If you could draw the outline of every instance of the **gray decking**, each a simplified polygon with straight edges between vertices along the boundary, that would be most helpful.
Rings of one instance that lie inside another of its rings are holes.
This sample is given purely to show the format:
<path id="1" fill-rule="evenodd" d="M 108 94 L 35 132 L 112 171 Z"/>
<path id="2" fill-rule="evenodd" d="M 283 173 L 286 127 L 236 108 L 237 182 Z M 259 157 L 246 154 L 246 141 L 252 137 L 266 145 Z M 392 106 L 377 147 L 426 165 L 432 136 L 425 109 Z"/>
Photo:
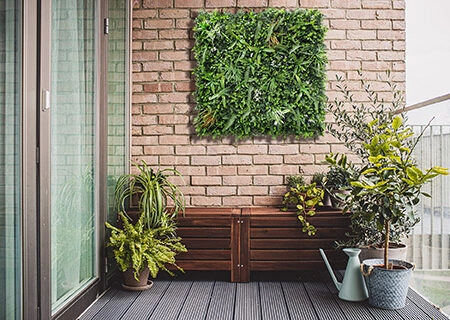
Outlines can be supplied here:
<path id="1" fill-rule="evenodd" d="M 110 289 L 87 310 L 79 319 L 84 320 L 97 320 L 101 319 L 110 320 L 122 319 L 127 320 L 139 319 L 164 320 L 198 320 L 202 319 L 215 320 L 283 320 L 296 319 L 300 320 L 319 319 L 335 320 L 340 319 L 380 319 L 384 320 L 415 319 L 450 319 L 412 290 L 409 291 L 406 308 L 399 310 L 384 310 L 371 307 L 367 302 L 357 303 L 343 301 L 338 298 L 335 287 L 329 280 L 329 275 L 322 275 L 297 277 L 297 281 L 256 281 L 248 283 L 232 283 L 222 280 L 205 280 L 191 279 L 184 277 L 171 279 L 167 278 L 155 280 L 152 288 L 142 292 L 136 292 L 124 291 L 115 286 Z"/>

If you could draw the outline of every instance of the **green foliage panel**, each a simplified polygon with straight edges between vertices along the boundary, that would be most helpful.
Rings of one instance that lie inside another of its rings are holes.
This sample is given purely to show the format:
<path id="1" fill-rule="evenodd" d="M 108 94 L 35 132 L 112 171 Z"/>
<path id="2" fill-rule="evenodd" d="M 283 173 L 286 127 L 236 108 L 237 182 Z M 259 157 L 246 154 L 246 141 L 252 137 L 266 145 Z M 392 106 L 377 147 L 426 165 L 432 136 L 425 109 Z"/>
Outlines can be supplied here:
<path id="1" fill-rule="evenodd" d="M 248 12 L 239 12 L 235 14 L 215 12 L 201 12 L 197 18 L 194 30 L 195 41 L 194 52 L 198 64 L 194 71 L 196 78 L 196 88 L 197 116 L 194 122 L 198 136 L 211 136 L 215 138 L 230 135 L 239 138 L 266 135 L 275 137 L 293 135 L 300 137 L 312 137 L 323 133 L 326 103 L 325 86 L 325 66 L 327 61 L 324 42 L 326 30 L 322 23 L 323 16 L 318 10 L 305 10 L 301 9 L 291 12 L 280 9 L 270 9 L 260 13 Z"/>

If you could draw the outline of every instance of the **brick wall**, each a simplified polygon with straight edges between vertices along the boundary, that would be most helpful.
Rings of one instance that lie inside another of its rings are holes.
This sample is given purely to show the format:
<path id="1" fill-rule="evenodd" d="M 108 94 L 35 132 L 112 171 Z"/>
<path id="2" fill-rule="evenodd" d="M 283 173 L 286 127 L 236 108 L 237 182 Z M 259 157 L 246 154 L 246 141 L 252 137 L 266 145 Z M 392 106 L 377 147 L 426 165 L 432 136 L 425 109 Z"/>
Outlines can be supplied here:
<path id="1" fill-rule="evenodd" d="M 279 205 L 286 189 L 283 184 L 286 176 L 299 173 L 300 166 L 307 177 L 318 171 L 327 171 L 322 162 L 328 152 L 341 152 L 346 150 L 328 135 L 314 139 L 274 139 L 261 137 L 240 141 L 229 138 L 215 140 L 198 138 L 192 125 L 194 106 L 193 97 L 194 83 L 191 71 L 195 65 L 191 51 L 193 44 L 192 29 L 196 15 L 201 10 L 219 9 L 234 12 L 240 8 L 259 10 L 269 7 L 298 8 L 318 8 L 326 17 L 324 22 L 329 29 L 326 40 L 329 61 L 327 69 L 328 80 L 327 92 L 330 102 L 338 95 L 334 79 L 337 73 L 345 78 L 357 101 L 366 101 L 366 96 L 362 90 L 357 70 L 362 70 L 365 79 L 373 81 L 372 87 L 388 98 L 387 87 L 378 78 L 391 69 L 393 79 L 402 90 L 405 86 L 405 0 L 191 0 L 135 0 L 133 10 L 132 57 L 133 61 L 132 128 L 132 158 L 136 160 L 143 159 L 153 166 L 174 167 L 185 176 L 185 192 L 189 206 L 258 206 Z"/>

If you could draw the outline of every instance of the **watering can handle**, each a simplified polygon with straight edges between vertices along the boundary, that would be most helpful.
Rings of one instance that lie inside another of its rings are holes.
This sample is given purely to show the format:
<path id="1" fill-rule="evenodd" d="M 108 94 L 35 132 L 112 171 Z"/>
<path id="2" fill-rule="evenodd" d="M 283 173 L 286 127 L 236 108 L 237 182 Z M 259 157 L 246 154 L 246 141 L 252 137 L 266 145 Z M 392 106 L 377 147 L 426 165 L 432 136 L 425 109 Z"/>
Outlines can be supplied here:
<path id="1" fill-rule="evenodd" d="M 370 275 L 374 267 L 373 266 L 369 266 L 368 270 L 367 271 L 366 273 L 364 270 L 364 265 L 362 262 L 360 265 L 360 269 L 363 275 L 366 277 Z"/>

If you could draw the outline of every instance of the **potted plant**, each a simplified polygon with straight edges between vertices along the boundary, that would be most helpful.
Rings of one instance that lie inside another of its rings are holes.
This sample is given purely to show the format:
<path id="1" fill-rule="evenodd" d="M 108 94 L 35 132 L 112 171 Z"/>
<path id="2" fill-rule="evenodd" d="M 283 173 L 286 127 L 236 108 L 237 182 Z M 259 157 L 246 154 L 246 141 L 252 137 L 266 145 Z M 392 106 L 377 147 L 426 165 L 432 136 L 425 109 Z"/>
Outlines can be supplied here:
<path id="1" fill-rule="evenodd" d="M 331 203 L 332 207 L 338 208 L 342 207 L 347 191 L 349 187 L 349 182 L 350 174 L 346 156 L 342 155 L 339 159 L 333 162 L 329 160 L 329 169 L 327 173 L 326 172 L 324 187 L 327 192 L 330 196 Z"/>
<path id="2" fill-rule="evenodd" d="M 360 165 L 367 163 L 369 156 L 368 150 L 362 146 L 370 143 L 373 135 L 383 133 L 384 127 L 380 125 L 369 128 L 369 123 L 387 124 L 392 123 L 396 116 L 400 116 L 403 122 L 407 121 L 403 111 L 403 97 L 402 92 L 398 90 L 395 84 L 390 81 L 390 75 L 388 71 L 386 85 L 391 94 L 390 103 L 385 103 L 363 78 L 359 71 L 362 86 L 367 94 L 369 103 L 357 103 L 353 100 L 353 96 L 342 77 L 336 76 L 338 89 L 342 95 L 342 99 L 336 98 L 328 107 L 328 111 L 335 120 L 327 124 L 327 131 L 334 137 L 343 143 L 353 154 L 354 162 Z M 364 211 L 370 199 L 365 200 L 360 203 L 356 202 L 352 203 L 350 232 L 347 233 L 347 240 L 337 242 L 337 247 L 357 247 L 361 249 L 361 258 L 378 257 L 383 249 L 384 240 L 379 232 L 374 220 L 366 221 L 357 213 Z M 406 259 L 406 245 L 401 243 L 401 239 L 409 234 L 419 219 L 404 219 L 397 221 L 395 226 L 391 224 L 389 250 L 397 256 Z M 348 173 L 348 176 L 358 175 L 358 167 L 349 162 L 345 155 L 335 155 L 331 154 L 325 158 L 331 167 L 339 167 Z M 341 200 L 346 201 L 346 193 L 337 195 Z"/>
<path id="3" fill-rule="evenodd" d="M 302 225 L 302 231 L 306 233 L 311 236 L 316 234 L 317 229 L 312 225 L 311 225 L 307 218 L 315 215 L 316 211 L 316 206 L 323 205 L 324 191 L 322 188 L 318 188 L 315 183 L 308 184 L 299 184 L 290 187 L 288 192 L 284 195 L 282 205 L 283 203 L 282 211 L 287 211 L 290 206 L 295 206 L 298 218 Z"/>
<path id="4" fill-rule="evenodd" d="M 177 253 L 187 251 L 184 245 L 180 242 L 181 238 L 174 236 L 175 228 L 175 224 L 168 224 L 155 228 L 147 228 L 146 215 L 141 213 L 139 218 L 135 224 L 131 223 L 123 212 L 119 212 L 119 216 L 123 224 L 123 228 L 117 228 L 106 222 L 107 228 L 111 229 L 111 234 L 107 246 L 112 247 L 114 257 L 120 271 L 124 272 L 124 280 L 123 287 L 130 290 L 144 290 L 150 288 L 152 283 L 148 281 L 149 273 L 154 279 L 160 270 L 173 274 L 166 266 L 171 264 L 180 270 L 183 270 L 176 264 L 175 257 Z"/>
<path id="5" fill-rule="evenodd" d="M 115 190 L 115 201 L 118 212 L 123 212 L 130 218 L 130 212 L 136 212 L 143 213 L 145 217 L 145 221 L 148 229 L 156 228 L 170 224 L 172 220 L 180 212 L 184 213 L 185 205 L 185 200 L 182 192 L 179 187 L 170 181 L 169 176 L 173 175 L 181 177 L 181 174 L 176 170 L 171 168 L 154 170 L 147 165 L 145 161 L 142 161 L 142 165 L 133 164 L 136 169 L 137 173 L 124 174 L 118 178 Z M 137 202 L 137 206 L 133 207 L 133 202 Z M 168 206 L 170 200 L 170 210 Z"/>
<path id="6" fill-rule="evenodd" d="M 406 126 L 401 117 L 397 115 L 391 123 L 381 123 L 374 121 L 368 124 L 369 131 L 373 131 L 370 143 L 363 143 L 362 146 L 368 155 L 367 161 L 361 167 L 357 175 L 350 180 L 352 188 L 344 210 L 350 210 L 359 215 L 366 221 L 374 221 L 381 236 L 384 241 L 384 259 L 371 259 L 363 261 L 364 266 L 363 271 L 368 286 L 369 296 L 369 303 L 378 307 L 390 309 L 402 308 L 405 303 L 410 274 L 414 265 L 404 261 L 389 259 L 388 250 L 391 230 L 402 226 L 405 221 L 411 221 L 415 220 L 414 207 L 420 200 L 422 186 L 438 175 L 448 175 L 448 169 L 436 166 L 423 170 L 418 167 L 412 153 L 421 135 L 415 138 L 411 128 Z M 363 210 L 359 210 L 362 203 Z"/>

